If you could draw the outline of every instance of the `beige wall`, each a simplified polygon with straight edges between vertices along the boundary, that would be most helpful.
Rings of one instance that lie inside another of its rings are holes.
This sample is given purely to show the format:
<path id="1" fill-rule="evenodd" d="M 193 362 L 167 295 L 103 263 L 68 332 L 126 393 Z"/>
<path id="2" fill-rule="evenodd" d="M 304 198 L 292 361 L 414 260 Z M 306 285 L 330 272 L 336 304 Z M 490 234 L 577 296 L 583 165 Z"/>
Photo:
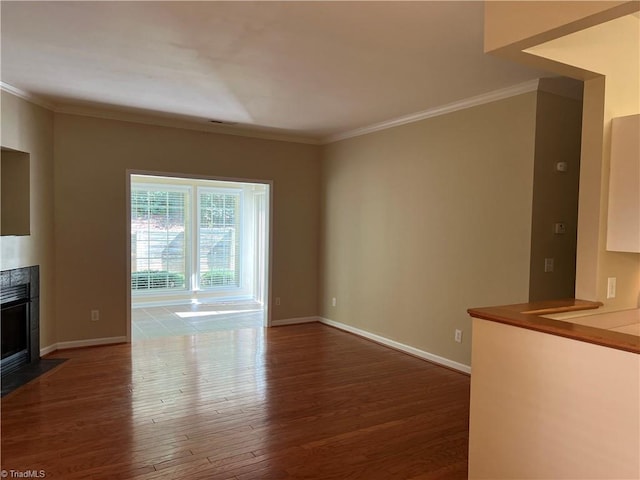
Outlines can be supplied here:
<path id="1" fill-rule="evenodd" d="M 27 236 L 5 236 L 0 238 L 0 268 L 4 270 L 33 265 L 40 265 L 40 280 L 41 284 L 40 301 L 40 346 L 45 347 L 56 342 L 56 327 L 54 317 L 55 294 L 54 283 L 54 253 L 53 166 L 53 113 L 47 110 L 2 91 L 1 96 L 1 143 L 3 147 L 30 153 L 30 228 L 31 234 Z"/>
<path id="2" fill-rule="evenodd" d="M 640 479 L 640 357 L 636 354 L 484 320 L 473 319 L 473 373 L 471 383 L 469 479 L 575 479 Z"/>
<path id="3" fill-rule="evenodd" d="M 640 301 L 640 254 L 606 251 L 610 126 L 612 117 L 637 113 L 640 108 L 638 99 L 640 82 L 638 60 L 640 56 L 638 17 L 629 14 L 640 9 L 640 2 L 530 2 L 519 6 L 519 2 L 488 2 L 485 11 L 485 37 L 490 43 L 485 43 L 485 51 L 493 50 L 504 56 L 561 73 L 571 72 L 585 79 L 577 253 L 576 297 L 603 301 L 609 310 L 637 307 Z M 615 299 L 606 299 L 608 277 L 617 277 L 617 295 Z M 494 44 L 489 30 L 495 30 L 501 39 Z"/>
<path id="4" fill-rule="evenodd" d="M 128 286 L 126 271 L 126 169 L 273 181 L 273 274 L 271 295 L 281 297 L 281 306 L 273 306 L 273 320 L 309 316 L 317 314 L 319 210 L 319 148 L 315 146 L 208 133 L 63 114 L 55 114 L 55 229 L 58 341 L 65 341 L 126 336 L 126 297 Z M 100 322 L 90 322 L 90 309 L 100 309 Z"/>
<path id="5" fill-rule="evenodd" d="M 325 147 L 322 174 L 322 228 L 320 310 L 323 317 L 352 326 L 467 365 L 470 361 L 470 320 L 465 310 L 474 305 L 501 304 L 526 301 L 528 294 L 536 93 L 530 93 L 419 122 L 330 144 Z M 465 332 L 462 344 L 454 343 L 454 331 L 457 327 Z M 337 306 L 332 308 L 331 297 L 337 297 Z"/>
<path id="6" fill-rule="evenodd" d="M 534 178 L 529 299 L 533 301 L 567 298 L 573 298 L 575 289 L 576 257 L 576 244 L 578 213 L 578 192 L 580 161 L 582 100 L 543 91 L 539 91 L 537 98 Z M 544 272 L 544 258 L 554 258 L 554 272 Z M 563 222 L 566 227 L 566 234 L 554 234 L 554 226 L 555 222 Z M 558 172 L 555 165 L 559 162 L 566 162 L 568 166 L 567 172 Z"/>
<path id="7" fill-rule="evenodd" d="M 30 235 L 30 157 L 29 153 L 6 149 L 3 147 L 1 151 L 1 200 L 2 204 L 0 229 L 1 235 Z"/>
<path id="8" fill-rule="evenodd" d="M 22 126 L 7 120 L 11 104 L 42 115 L 50 121 L 47 141 L 51 150 L 55 133 L 55 195 L 53 180 L 53 158 L 49 151 L 47 185 L 49 197 L 39 210 L 49 223 L 48 247 L 52 263 L 55 242 L 56 276 L 52 265 L 44 267 L 56 287 L 56 336 L 52 321 L 42 340 L 43 348 L 56 342 L 126 336 L 126 170 L 136 170 L 274 181 L 273 296 L 281 297 L 282 305 L 273 307 L 274 320 L 318 315 L 318 291 L 323 316 L 355 326 L 462 363 L 469 364 L 469 321 L 465 311 L 469 306 L 523 301 L 527 298 L 532 179 L 536 97 L 533 93 L 326 146 L 321 195 L 320 188 L 321 149 L 316 146 L 222 135 L 55 113 L 55 129 L 52 133 L 53 114 L 9 95 L 3 107 L 3 128 L 18 138 L 42 132 L 36 117 L 21 114 Z M 3 257 L 19 264 L 23 248 L 11 248 L 3 238 Z M 455 327 L 466 331 L 462 345 L 452 342 Z M 91 323 L 89 311 L 99 308 L 102 320 Z M 319 217 L 323 199 L 324 229 L 321 234 Z M 36 236 L 8 241 L 32 243 Z M 321 273 L 318 264 L 318 251 L 324 252 Z M 338 308 L 329 307 L 332 296 L 338 297 Z M 26 144 L 8 142 L 5 146 L 18 149 Z M 53 319 L 53 298 L 46 305 Z"/>
<path id="9" fill-rule="evenodd" d="M 594 140 L 585 138 L 589 146 L 583 145 L 582 157 L 585 168 L 581 177 L 581 193 L 583 202 L 589 202 L 589 207 L 581 206 L 579 224 L 582 231 L 578 244 L 578 262 L 595 265 L 596 278 L 579 275 L 576 292 L 579 296 L 603 301 L 611 309 L 637 307 L 640 300 L 640 255 L 636 253 L 608 252 L 606 246 L 611 138 L 611 121 L 615 117 L 640 113 L 640 19 L 633 15 L 628 15 L 528 49 L 530 53 L 564 63 L 575 65 L 604 75 L 604 82 L 598 78 L 586 81 L 585 100 L 597 108 L 585 109 L 584 120 L 585 127 L 602 139 L 600 144 L 591 146 Z M 615 299 L 607 299 L 607 277 L 617 277 L 617 295 Z M 595 238 L 585 238 L 587 234 Z"/>
<path id="10" fill-rule="evenodd" d="M 485 1 L 484 51 L 490 52 L 502 49 L 512 50 L 513 45 L 520 50 L 583 29 L 588 26 L 606 21 L 634 11 L 633 2 L 608 0 L 603 1 L 585 0 L 543 1 L 533 1 L 513 0 L 509 1 L 497 0 Z"/>

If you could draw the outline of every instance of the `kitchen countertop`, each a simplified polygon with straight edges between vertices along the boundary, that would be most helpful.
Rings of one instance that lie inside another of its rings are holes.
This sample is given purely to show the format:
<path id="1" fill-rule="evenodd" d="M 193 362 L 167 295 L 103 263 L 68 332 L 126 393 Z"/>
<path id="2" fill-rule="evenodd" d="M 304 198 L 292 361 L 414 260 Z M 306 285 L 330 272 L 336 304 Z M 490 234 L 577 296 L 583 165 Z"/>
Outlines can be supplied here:
<path id="1" fill-rule="evenodd" d="M 575 312 L 545 315 L 546 318 L 565 321 L 578 324 L 583 325 L 640 336 L 640 309 L 630 309 L 628 310 L 600 312 L 599 310 L 593 310 L 586 312 Z"/>
<path id="2" fill-rule="evenodd" d="M 547 301 L 469 309 L 468 313 L 473 317 L 479 318 L 537 331 L 634 353 L 640 354 L 640 309 L 627 310 L 608 312 L 597 309 L 603 305 L 599 302 L 593 302 L 575 299 Z"/>

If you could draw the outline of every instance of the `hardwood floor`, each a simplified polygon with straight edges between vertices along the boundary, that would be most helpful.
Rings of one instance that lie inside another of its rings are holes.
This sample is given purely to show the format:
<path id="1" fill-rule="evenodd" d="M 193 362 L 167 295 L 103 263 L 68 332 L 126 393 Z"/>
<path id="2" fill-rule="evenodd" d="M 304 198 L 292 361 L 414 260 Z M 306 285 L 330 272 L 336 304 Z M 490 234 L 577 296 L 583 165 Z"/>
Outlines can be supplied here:
<path id="1" fill-rule="evenodd" d="M 153 339 L 131 345 L 106 346 L 57 352 L 49 357 L 70 358 L 63 365 L 2 399 L 2 470 L 44 470 L 47 478 L 76 479 L 285 479 L 466 479 L 470 377 L 387 348 L 319 323 L 283 327 L 215 332 L 192 336 Z"/>

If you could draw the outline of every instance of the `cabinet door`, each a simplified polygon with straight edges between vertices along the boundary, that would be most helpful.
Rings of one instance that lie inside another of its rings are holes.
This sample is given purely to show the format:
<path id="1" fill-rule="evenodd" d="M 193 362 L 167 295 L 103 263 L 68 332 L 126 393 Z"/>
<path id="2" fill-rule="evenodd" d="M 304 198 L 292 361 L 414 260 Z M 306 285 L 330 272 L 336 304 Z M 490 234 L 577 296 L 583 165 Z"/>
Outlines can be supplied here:
<path id="1" fill-rule="evenodd" d="M 640 114 L 622 117 L 614 118 L 612 124 L 610 174 L 607 237 L 607 250 L 626 252 L 640 252 Z"/>

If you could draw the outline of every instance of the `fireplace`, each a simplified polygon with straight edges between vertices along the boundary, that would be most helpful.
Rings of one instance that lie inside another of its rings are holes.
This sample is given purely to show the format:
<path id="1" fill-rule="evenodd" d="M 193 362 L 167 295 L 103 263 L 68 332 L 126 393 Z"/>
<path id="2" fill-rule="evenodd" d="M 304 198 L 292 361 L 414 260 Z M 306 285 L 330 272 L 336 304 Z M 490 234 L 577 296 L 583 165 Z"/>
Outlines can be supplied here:
<path id="1" fill-rule="evenodd" d="M 0 272 L 0 338 L 1 348 L 0 371 L 3 376 L 16 370 L 22 366 L 39 361 L 39 266 L 32 266 Z"/>

